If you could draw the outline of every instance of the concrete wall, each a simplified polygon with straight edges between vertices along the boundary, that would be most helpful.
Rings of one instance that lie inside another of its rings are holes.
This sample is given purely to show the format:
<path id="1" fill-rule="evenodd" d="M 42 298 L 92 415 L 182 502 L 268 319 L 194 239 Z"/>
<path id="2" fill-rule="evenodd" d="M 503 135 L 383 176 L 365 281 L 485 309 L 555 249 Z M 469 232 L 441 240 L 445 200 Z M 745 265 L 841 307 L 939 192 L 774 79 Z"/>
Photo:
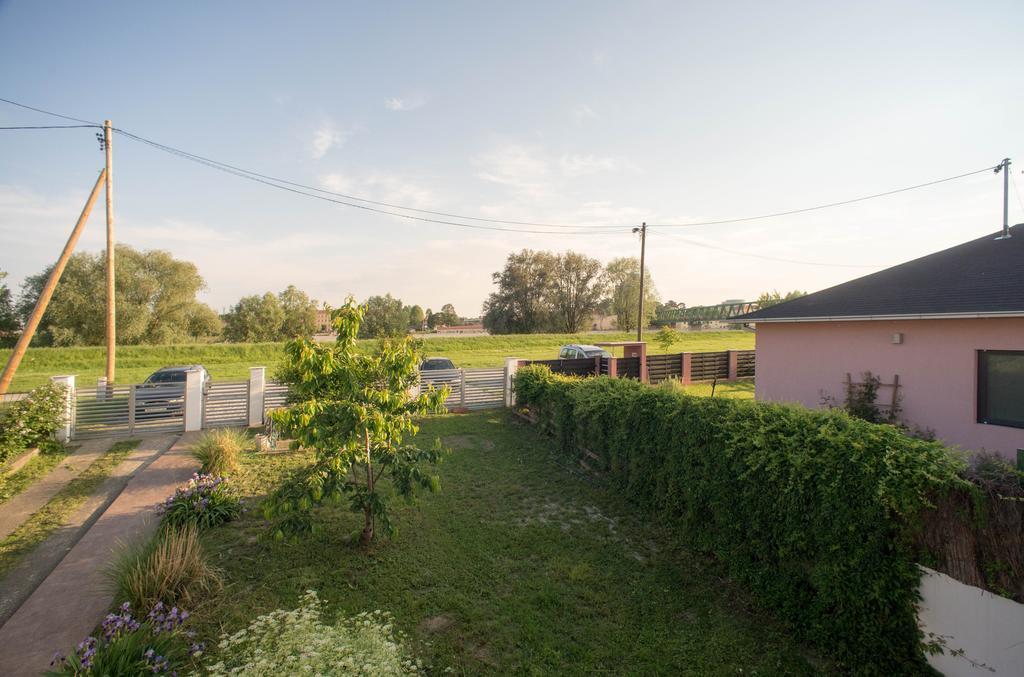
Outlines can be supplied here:
<path id="1" fill-rule="evenodd" d="M 755 398 L 764 401 L 792 402 L 820 408 L 823 392 L 832 395 L 841 403 L 845 396 L 845 374 L 850 373 L 856 382 L 864 371 L 870 371 L 888 383 L 899 374 L 902 398 L 902 421 L 934 430 L 945 443 L 973 450 L 988 449 L 1015 460 L 1017 448 L 1024 448 L 1024 429 L 976 423 L 977 349 L 1024 350 L 1024 318 L 985 319 L 768 323 L 757 324 Z M 903 343 L 895 346 L 890 339 L 895 332 L 903 333 Z M 882 387 L 878 400 L 887 402 L 892 390 Z"/>
<path id="2" fill-rule="evenodd" d="M 943 653 L 929 656 L 929 664 L 947 677 L 978 677 L 982 675 L 1011 676 L 1024 675 L 1024 605 L 957 581 L 946 575 L 924 568 L 920 591 L 922 596 L 918 617 L 927 641 L 940 640 L 944 648 Z"/>

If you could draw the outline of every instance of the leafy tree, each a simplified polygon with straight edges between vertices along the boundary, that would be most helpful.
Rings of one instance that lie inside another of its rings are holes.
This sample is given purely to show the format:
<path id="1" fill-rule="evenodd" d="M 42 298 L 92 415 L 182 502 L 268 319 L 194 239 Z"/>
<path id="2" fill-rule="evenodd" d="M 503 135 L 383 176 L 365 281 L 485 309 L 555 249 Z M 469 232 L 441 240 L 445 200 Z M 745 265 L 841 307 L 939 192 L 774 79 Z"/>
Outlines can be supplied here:
<path id="1" fill-rule="evenodd" d="M 117 342 L 123 345 L 179 342 L 190 338 L 190 320 L 199 313 L 205 314 L 195 296 L 205 285 L 194 264 L 173 258 L 169 252 L 154 250 L 140 251 L 126 245 L 118 245 L 116 255 L 116 283 L 115 287 Z M 105 341 L 105 314 L 102 310 L 105 297 L 105 255 L 83 252 L 71 256 L 40 324 L 36 341 L 44 345 L 99 345 Z M 24 281 L 18 309 L 23 319 L 30 314 L 52 269 L 51 266 Z"/>
<path id="2" fill-rule="evenodd" d="M 417 331 L 422 330 L 426 317 L 421 306 L 417 305 L 414 305 L 409 308 L 409 324 L 410 328 Z"/>
<path id="3" fill-rule="evenodd" d="M 297 336 L 309 337 L 317 330 L 317 301 L 293 285 L 289 285 L 286 289 L 279 294 L 279 300 L 283 313 L 283 320 L 281 331 L 283 338 L 293 338 Z"/>
<path id="4" fill-rule="evenodd" d="M 453 305 L 449 303 L 443 305 L 436 321 L 440 326 L 454 326 L 460 324 L 461 320 Z"/>
<path id="5" fill-rule="evenodd" d="M 388 476 L 395 492 L 410 499 L 418 486 L 435 492 L 439 487 L 438 476 L 428 474 L 423 466 L 439 462 L 442 452 L 439 439 L 431 450 L 422 450 L 406 440 L 418 434 L 415 416 L 443 411 L 448 387 L 413 394 L 420 357 L 416 344 L 408 337 L 383 341 L 375 354 L 362 354 L 355 348 L 365 311 L 350 298 L 333 316 L 338 338 L 334 344 L 321 344 L 301 338 L 289 342 L 285 349 L 285 360 L 279 377 L 289 385 L 291 406 L 270 414 L 284 434 L 294 437 L 293 445 L 315 450 L 316 459 L 311 466 L 283 485 L 269 499 L 265 507 L 267 519 L 276 518 L 275 538 L 294 537 L 314 530 L 310 509 L 324 503 L 340 504 L 346 500 L 351 511 L 364 513 L 363 544 L 374 539 L 377 518 L 391 534 L 395 529 L 389 517 L 387 491 L 381 491 L 382 480 Z"/>
<path id="6" fill-rule="evenodd" d="M 253 295 L 244 297 L 224 316 L 224 337 L 230 342 L 267 342 L 279 340 L 285 316 L 278 296 L 268 291 L 263 296 Z"/>
<path id="7" fill-rule="evenodd" d="M 364 316 L 360 324 L 359 333 L 360 338 L 384 338 L 401 336 L 407 333 L 409 328 L 409 312 L 400 299 L 394 298 L 389 293 L 382 296 L 372 296 L 366 301 L 365 306 Z"/>
<path id="8" fill-rule="evenodd" d="M 789 292 L 784 295 L 780 294 L 777 289 L 770 292 L 764 292 L 758 297 L 757 302 L 760 308 L 765 308 L 806 295 L 806 291 L 794 290 Z"/>
<path id="9" fill-rule="evenodd" d="M 205 304 L 196 304 L 190 314 L 188 321 L 188 333 L 194 339 L 211 338 L 220 336 L 224 327 L 224 323 L 220 316 L 211 308 Z"/>
<path id="10" fill-rule="evenodd" d="M 435 329 L 437 325 L 438 315 L 434 313 L 429 307 L 425 312 L 425 321 L 429 329 Z"/>
<path id="11" fill-rule="evenodd" d="M 639 260 L 634 257 L 623 257 L 612 260 L 606 268 L 606 283 L 610 293 L 611 310 L 616 316 L 618 328 L 624 331 L 636 330 L 639 299 Z M 648 267 L 644 275 L 644 317 L 645 327 L 655 315 L 658 296 Z"/>
<path id="12" fill-rule="evenodd" d="M 671 325 L 663 325 L 660 330 L 656 333 L 654 339 L 663 350 L 663 351 L 667 352 L 676 341 L 678 338 L 678 333 Z"/>
<path id="13" fill-rule="evenodd" d="M 503 270 L 492 275 L 493 281 L 498 286 L 498 290 L 490 294 L 484 305 L 483 323 L 485 328 L 493 334 L 537 333 L 550 327 L 550 311 L 547 300 L 556 257 L 549 253 L 524 249 L 508 256 Z"/>
<path id="14" fill-rule="evenodd" d="M 602 265 L 598 260 L 570 251 L 555 257 L 552 267 L 546 297 L 550 310 L 554 329 L 567 333 L 578 333 L 598 308 L 605 291 L 605 283 L 602 273 Z"/>
<path id="15" fill-rule="evenodd" d="M 3 281 L 7 275 L 5 271 L 0 271 L 0 346 L 11 345 L 16 341 L 15 336 L 20 328 L 20 323 L 16 312 L 12 295 L 7 285 Z"/>

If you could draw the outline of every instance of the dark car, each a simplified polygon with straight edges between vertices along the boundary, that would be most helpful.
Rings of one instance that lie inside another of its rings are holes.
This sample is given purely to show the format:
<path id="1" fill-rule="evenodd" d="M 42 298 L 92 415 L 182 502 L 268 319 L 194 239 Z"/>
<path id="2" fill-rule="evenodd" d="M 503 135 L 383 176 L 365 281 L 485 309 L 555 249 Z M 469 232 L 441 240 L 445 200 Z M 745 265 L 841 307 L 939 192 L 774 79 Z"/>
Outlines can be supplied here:
<path id="1" fill-rule="evenodd" d="M 449 358 L 441 357 L 437 357 L 433 358 L 428 358 L 424 359 L 420 366 L 420 371 L 451 370 L 456 369 L 455 365 Z"/>
<path id="2" fill-rule="evenodd" d="M 201 364 L 165 367 L 153 373 L 135 390 L 136 408 L 136 416 L 140 419 L 149 419 L 182 416 L 184 412 L 184 386 L 189 372 L 199 372 L 204 396 L 209 393 L 212 383 L 209 373 Z"/>

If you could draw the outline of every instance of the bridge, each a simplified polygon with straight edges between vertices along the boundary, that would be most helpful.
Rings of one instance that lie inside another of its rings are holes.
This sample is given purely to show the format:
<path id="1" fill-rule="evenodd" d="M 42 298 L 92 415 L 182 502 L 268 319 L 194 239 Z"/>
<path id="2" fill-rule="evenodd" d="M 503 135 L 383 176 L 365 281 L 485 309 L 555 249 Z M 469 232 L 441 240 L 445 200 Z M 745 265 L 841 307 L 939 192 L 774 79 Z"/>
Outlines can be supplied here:
<path id="1" fill-rule="evenodd" d="M 759 309 L 758 301 L 748 302 L 729 303 L 710 306 L 698 306 L 678 309 L 668 308 L 661 308 L 656 318 L 652 321 L 652 325 L 659 326 L 681 322 L 701 322 L 726 320 Z"/>

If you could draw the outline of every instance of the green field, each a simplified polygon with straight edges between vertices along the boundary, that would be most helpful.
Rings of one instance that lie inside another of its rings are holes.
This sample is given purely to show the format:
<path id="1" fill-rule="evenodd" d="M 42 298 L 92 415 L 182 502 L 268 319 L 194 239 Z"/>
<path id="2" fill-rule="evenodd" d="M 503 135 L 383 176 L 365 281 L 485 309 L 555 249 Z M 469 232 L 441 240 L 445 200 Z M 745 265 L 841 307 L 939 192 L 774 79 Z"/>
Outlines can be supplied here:
<path id="1" fill-rule="evenodd" d="M 247 378 L 250 366 L 266 366 L 272 373 L 282 355 L 282 343 L 258 344 L 189 344 L 165 346 L 126 346 L 118 349 L 117 379 L 119 383 L 139 383 L 155 370 L 168 365 L 199 364 L 206 366 L 214 380 L 235 380 Z M 506 357 L 530 359 L 555 359 L 562 344 L 629 340 L 636 337 L 625 332 L 575 335 L 550 334 L 430 338 L 423 341 L 426 355 L 449 357 L 460 367 L 501 367 Z M 75 374 L 79 385 L 93 384 L 104 373 L 105 351 L 102 347 L 66 347 L 62 348 L 32 348 L 27 351 L 12 385 L 11 391 L 25 391 L 46 383 L 52 375 Z M 667 351 L 653 342 L 647 348 L 651 354 L 688 351 L 699 352 L 754 348 L 754 334 L 746 331 L 680 332 L 678 341 Z M 5 363 L 11 351 L 0 349 L 0 359 Z M 375 341 L 362 341 L 368 349 Z"/>

